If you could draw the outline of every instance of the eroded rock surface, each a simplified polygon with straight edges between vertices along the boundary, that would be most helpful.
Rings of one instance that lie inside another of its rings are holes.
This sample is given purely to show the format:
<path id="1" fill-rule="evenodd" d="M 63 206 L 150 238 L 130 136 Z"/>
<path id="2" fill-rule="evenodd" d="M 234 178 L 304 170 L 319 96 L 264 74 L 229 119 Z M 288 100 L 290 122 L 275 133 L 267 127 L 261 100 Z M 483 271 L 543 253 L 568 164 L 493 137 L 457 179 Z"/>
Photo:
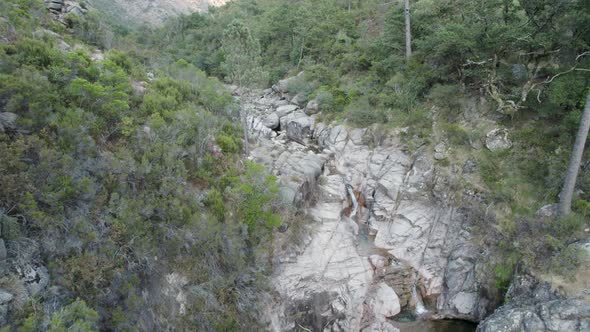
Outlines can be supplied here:
<path id="1" fill-rule="evenodd" d="M 281 258 L 273 280 L 277 294 L 272 317 L 272 330 L 304 329 L 331 331 L 390 330 L 387 320 L 397 310 L 391 301 L 385 304 L 378 295 L 389 289 L 396 295 L 399 309 L 413 310 L 422 301 L 414 297 L 424 297 L 429 310 L 439 318 L 457 318 L 478 321 L 487 315 L 497 302 L 484 288 L 478 266 L 481 254 L 470 242 L 469 218 L 454 201 L 453 175 L 437 168 L 434 163 L 433 152 L 424 147 L 411 154 L 400 140 L 400 133 L 379 134 L 376 128 L 353 129 L 345 126 L 317 123 L 315 115 L 309 116 L 287 101 L 288 83 L 288 79 L 260 95 L 252 96 L 248 105 L 250 138 L 255 142 L 250 158 L 264 165 L 281 180 L 283 200 L 306 209 L 306 214 L 314 220 L 308 241 L 302 244 L 299 251 Z M 279 118 L 280 125 L 274 130 L 259 123 L 270 117 Z M 353 209 L 353 195 L 359 209 Z M 412 296 L 412 289 L 417 289 L 416 296 Z"/>
<path id="2" fill-rule="evenodd" d="M 581 298 L 566 298 L 553 289 L 549 283 L 540 281 L 529 275 L 516 276 L 506 296 L 508 303 L 497 310 L 479 325 L 477 331 L 482 332 L 555 331 L 570 331 L 575 332 L 590 331 L 590 303 Z"/>

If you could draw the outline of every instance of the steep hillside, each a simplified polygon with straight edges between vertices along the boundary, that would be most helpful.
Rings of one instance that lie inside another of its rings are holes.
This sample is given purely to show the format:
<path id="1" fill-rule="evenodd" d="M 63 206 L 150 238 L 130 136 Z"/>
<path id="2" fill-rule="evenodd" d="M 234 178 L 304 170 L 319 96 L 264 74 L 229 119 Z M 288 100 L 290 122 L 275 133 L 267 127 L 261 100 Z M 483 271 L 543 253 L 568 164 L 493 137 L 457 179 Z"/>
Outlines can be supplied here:
<path id="1" fill-rule="evenodd" d="M 210 6 L 220 6 L 225 4 L 228 0 L 160 0 L 156 1 L 152 0 L 88 0 L 89 3 L 109 15 L 115 18 L 121 24 L 125 23 L 133 25 L 140 24 L 161 25 L 165 19 L 182 14 L 188 14 L 192 12 L 207 12 Z"/>
<path id="2" fill-rule="evenodd" d="M 586 134 L 590 120 L 590 55 L 590 2 L 583 0 L 411 0 L 411 17 L 403 0 L 244 0 L 226 1 L 0 0 L 0 332 L 17 331 L 427 331 L 589 331 L 590 319 L 590 156 L 579 133 Z M 555 207 L 571 195 L 570 213 Z"/>

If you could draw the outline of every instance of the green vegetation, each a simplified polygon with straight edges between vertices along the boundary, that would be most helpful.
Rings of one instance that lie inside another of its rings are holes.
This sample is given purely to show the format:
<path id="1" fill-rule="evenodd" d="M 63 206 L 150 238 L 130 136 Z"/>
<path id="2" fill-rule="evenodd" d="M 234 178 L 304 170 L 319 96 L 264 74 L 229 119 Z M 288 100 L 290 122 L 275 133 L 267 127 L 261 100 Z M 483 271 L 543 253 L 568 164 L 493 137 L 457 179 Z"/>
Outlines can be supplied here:
<path id="1" fill-rule="evenodd" d="M 405 59 L 403 3 L 390 1 L 236 0 L 207 14 L 194 14 L 173 19 L 161 28 L 127 26 L 114 15 L 108 18 L 91 9 L 85 16 L 67 16 L 64 25 L 50 18 L 41 0 L 0 1 L 0 112 L 16 115 L 16 123 L 0 117 L 0 217 L 2 236 L 9 249 L 27 238 L 40 243 L 42 259 L 61 295 L 59 307 L 40 310 L 46 298 L 31 297 L 13 314 L 13 330 L 133 330 L 139 326 L 149 331 L 175 304 L 149 302 L 152 288 L 163 289 L 164 273 L 177 272 L 185 282 L 186 313 L 163 321 L 179 330 L 255 330 L 261 322 L 255 317 L 265 293 L 274 229 L 280 225 L 277 182 L 259 166 L 239 159 L 244 146 L 239 107 L 220 82 L 235 83 L 246 88 L 262 80 L 265 86 L 303 71 L 287 88 L 305 101 L 317 100 L 324 121 L 344 121 L 353 126 L 377 125 L 375 131 L 399 127 L 410 150 L 444 140 L 456 154 L 477 160 L 479 172 L 472 180 L 482 187 L 486 205 L 498 211 L 495 217 L 483 212 L 474 217 L 476 234 L 488 251 L 497 289 L 506 289 L 516 266 L 568 274 L 580 260 L 570 244 L 584 237 L 590 214 L 590 174 L 587 163 L 580 177 L 573 215 L 563 220 L 541 219 L 534 214 L 539 207 L 557 200 L 590 80 L 588 73 L 575 68 L 590 68 L 590 56 L 579 56 L 590 49 L 590 6 L 586 0 L 522 0 L 518 1 L 422 0 L 412 1 L 413 55 L 408 63 Z M 515 147 L 503 153 L 471 148 L 484 141 L 490 119 L 509 129 Z M 64 53 L 56 35 L 33 33 L 45 28 L 60 34 L 69 45 L 81 44 Z M 459 169 L 464 158 L 445 158 L 436 167 Z M 96 46 L 105 50 L 105 60 L 94 61 L 90 56 Z M 141 308 L 149 307 L 155 317 L 142 317 Z M 3 286 L 15 285 L 9 275 L 0 279 Z M 470 108 L 476 120 L 466 118 Z"/>
<path id="2" fill-rule="evenodd" d="M 256 308 L 266 289 L 265 276 L 270 270 L 265 257 L 270 249 L 272 229 L 280 225 L 276 180 L 254 164 L 241 165 L 242 133 L 237 122 L 237 105 L 220 83 L 186 61 L 181 60 L 161 66 L 150 82 L 146 73 L 150 70 L 136 56 L 120 50 L 108 51 L 103 61 L 92 61 L 85 47 L 65 54 L 58 49 L 58 40 L 31 38 L 31 32 L 51 22 L 41 1 L 20 1 L 17 7 L 2 2 L 0 23 L 10 28 L 1 33 L 9 39 L 0 44 L 0 111 L 16 115 L 16 122 L 0 132 L 0 214 L 3 238 L 10 251 L 27 238 L 38 241 L 53 284 L 60 290 L 59 306 L 43 309 L 44 298 L 32 297 L 17 307 L 12 325 L 15 330 L 30 331 L 42 329 L 59 331 L 134 330 L 137 324 L 161 324 L 159 316 L 173 309 L 158 307 L 142 294 L 150 284 L 167 282 L 163 273 L 178 273 L 194 291 L 187 291 L 187 314 L 165 318 L 168 325 L 183 330 L 223 330 L 257 326 Z M 96 17 L 86 16 L 65 30 L 69 40 L 103 46 L 94 36 L 80 33 L 78 26 L 86 33 L 101 33 L 88 24 Z M 20 293 L 9 275 L 0 278 L 0 283 L 14 293 Z M 140 317 L 141 307 L 154 307 L 155 317 Z M 255 282 L 240 283 L 235 280 L 255 276 Z M 158 287 L 150 295 L 158 298 Z"/>
<path id="3" fill-rule="evenodd" d="M 557 201 L 590 79 L 587 71 L 569 70 L 573 68 L 590 68 L 590 56 L 579 56 L 590 49 L 590 7 L 586 1 L 559 1 L 537 0 L 475 2 L 466 0 L 433 1 L 429 0 L 412 1 L 413 53 L 409 63 L 405 59 L 403 2 L 373 0 L 356 2 L 335 0 L 325 1 L 244 0 L 233 2 L 206 15 L 196 14 L 182 17 L 155 31 L 132 33 L 126 40 L 138 41 L 147 48 L 163 50 L 156 54 L 144 54 L 156 62 L 183 58 L 210 74 L 221 78 L 232 77 L 223 66 L 226 54 L 221 44 L 224 28 L 237 19 L 251 31 L 251 36 L 260 44 L 263 69 L 269 73 L 269 84 L 303 70 L 305 74 L 289 81 L 290 95 L 297 95 L 305 101 L 317 99 L 324 121 L 336 120 L 363 127 L 376 123 L 386 127 L 408 127 L 403 132 L 410 149 L 444 140 L 459 158 L 450 157 L 437 163 L 439 167 L 461 167 L 466 157 L 478 161 L 480 173 L 476 180 L 484 187 L 487 203 L 497 206 L 500 213 L 491 221 L 495 227 L 481 227 L 479 234 L 502 266 L 491 266 L 497 271 L 500 289 L 510 279 L 514 266 L 523 263 L 527 268 L 565 271 L 550 262 L 559 262 L 560 253 L 572 258 L 568 245 L 583 236 L 578 232 L 585 222 L 571 224 L 565 220 L 549 226 L 534 216 L 535 211 L 545 204 Z M 491 119 L 508 128 L 515 145 L 510 151 L 496 153 L 471 148 L 483 143 L 489 129 L 481 119 Z M 574 219 L 587 218 L 587 204 L 590 200 L 590 173 L 582 172 L 578 181 L 579 192 Z M 521 250 L 524 245 L 534 250 Z M 533 246 L 527 242 L 540 242 Z"/>

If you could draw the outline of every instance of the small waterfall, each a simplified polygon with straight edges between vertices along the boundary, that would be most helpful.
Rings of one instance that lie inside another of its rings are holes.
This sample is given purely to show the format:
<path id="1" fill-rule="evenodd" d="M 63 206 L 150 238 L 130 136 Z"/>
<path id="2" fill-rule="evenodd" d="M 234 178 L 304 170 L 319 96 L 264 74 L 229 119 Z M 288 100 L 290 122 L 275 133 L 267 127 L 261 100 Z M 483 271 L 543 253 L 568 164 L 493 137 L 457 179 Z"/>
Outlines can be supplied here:
<path id="1" fill-rule="evenodd" d="M 417 291 L 416 287 L 416 283 L 414 283 L 412 287 L 411 294 L 413 299 L 416 304 L 415 309 L 415 314 L 418 315 L 422 315 L 428 312 L 428 311 L 425 307 L 421 296 Z"/>
<path id="2" fill-rule="evenodd" d="M 350 216 L 353 220 L 355 217 L 357 212 L 358 204 L 357 200 L 354 194 L 352 186 L 348 184 L 345 185 L 348 193 L 351 199 L 353 208 L 351 213 Z"/>

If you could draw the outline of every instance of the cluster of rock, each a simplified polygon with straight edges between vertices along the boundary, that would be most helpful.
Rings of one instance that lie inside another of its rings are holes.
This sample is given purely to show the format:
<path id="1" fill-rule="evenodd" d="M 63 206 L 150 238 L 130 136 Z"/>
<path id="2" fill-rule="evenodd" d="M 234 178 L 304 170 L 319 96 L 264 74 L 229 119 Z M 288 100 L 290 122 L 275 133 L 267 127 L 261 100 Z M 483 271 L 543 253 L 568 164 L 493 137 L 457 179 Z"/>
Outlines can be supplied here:
<path id="1" fill-rule="evenodd" d="M 315 100 L 304 105 L 299 97 L 289 95 L 287 81 L 281 81 L 274 87 L 247 99 L 249 136 L 258 143 L 252 150 L 251 158 L 264 165 L 281 180 L 283 199 L 298 206 L 307 206 L 305 213 L 315 221 L 308 237 L 296 252 L 280 258 L 274 282 L 280 300 L 273 304 L 272 326 L 274 330 L 289 330 L 303 327 L 314 330 L 337 331 L 367 331 L 396 330 L 389 319 L 404 310 L 415 310 L 422 296 L 434 318 L 456 318 L 478 321 L 488 315 L 498 303 L 495 293 L 485 288 L 485 277 L 478 268 L 481 257 L 479 250 L 470 241 L 469 223 L 465 211 L 453 203 L 452 175 L 437 168 L 431 153 L 425 147 L 414 153 L 408 152 L 397 133 L 383 134 L 376 127 L 355 129 L 340 125 L 326 125 L 317 121 L 318 106 Z M 345 185 L 350 185 L 359 203 L 358 213 L 349 216 L 351 200 Z"/>
<path id="2" fill-rule="evenodd" d="M 9 112 L 0 112 L 0 133 L 8 132 L 9 131 L 16 130 L 16 121 L 18 117 L 16 114 Z"/>
<path id="3" fill-rule="evenodd" d="M 16 223 L 13 219 L 6 216 L 0 215 L 0 220 L 3 227 L 0 237 L 0 327 L 7 323 L 9 313 L 15 309 L 18 309 L 25 305 L 30 298 L 44 292 L 46 297 L 51 298 L 53 293 L 45 291 L 49 284 L 49 276 L 47 268 L 44 266 L 41 258 L 39 244 L 32 240 L 23 238 L 9 241 L 5 241 L 8 225 Z M 52 308 L 47 308 L 48 312 Z"/>
<path id="4" fill-rule="evenodd" d="M 83 16 L 88 10 L 83 3 L 67 0 L 45 0 L 45 3 L 48 9 L 57 19 L 63 23 L 65 23 L 65 17 L 69 14 L 77 16 Z"/>
<path id="5" fill-rule="evenodd" d="M 568 298 L 553 289 L 549 283 L 540 281 L 531 275 L 526 274 L 515 277 L 506 295 L 508 303 L 497 310 L 479 325 L 477 331 L 482 332 L 555 331 L 568 331 L 575 332 L 590 331 L 590 303 L 580 298 Z"/>
<path id="6" fill-rule="evenodd" d="M 157 26 L 162 24 L 168 19 L 172 17 L 195 12 L 207 12 L 210 7 L 215 7 L 224 5 L 229 0 L 160 0 L 156 1 L 150 0 L 101 0 L 103 1 L 94 0 L 93 6 L 126 22 L 130 25 L 135 25 L 148 24 Z"/>
<path id="7" fill-rule="evenodd" d="M 485 269 L 486 253 L 472 241 L 471 229 L 472 207 L 482 203 L 481 194 L 453 186 L 458 178 L 478 171 L 477 162 L 468 158 L 462 168 L 438 166 L 435 160 L 445 159 L 450 148 L 444 143 L 438 144 L 432 151 L 425 147 L 409 153 L 399 136 L 404 129 L 385 134 L 374 127 L 358 129 L 318 122 L 320 106 L 315 100 L 304 103 L 302 97 L 289 94 L 289 78 L 264 91 L 248 96 L 246 105 L 250 138 L 256 142 L 250 157 L 267 167 L 281 181 L 283 200 L 302 208 L 313 221 L 308 236 L 291 252 L 283 252 L 277 259 L 274 287 L 277 295 L 270 307 L 268 319 L 272 330 L 357 331 L 399 331 L 391 318 L 406 310 L 429 319 L 459 319 L 482 323 L 477 331 L 590 331 L 590 301 L 576 298 L 577 286 L 571 295 L 560 295 L 546 284 L 515 280 L 508 295 L 509 303 L 494 312 L 502 300 L 493 286 L 493 276 Z M 506 129 L 496 128 L 489 130 L 480 146 L 494 152 L 506 151 L 514 146 Z"/>

